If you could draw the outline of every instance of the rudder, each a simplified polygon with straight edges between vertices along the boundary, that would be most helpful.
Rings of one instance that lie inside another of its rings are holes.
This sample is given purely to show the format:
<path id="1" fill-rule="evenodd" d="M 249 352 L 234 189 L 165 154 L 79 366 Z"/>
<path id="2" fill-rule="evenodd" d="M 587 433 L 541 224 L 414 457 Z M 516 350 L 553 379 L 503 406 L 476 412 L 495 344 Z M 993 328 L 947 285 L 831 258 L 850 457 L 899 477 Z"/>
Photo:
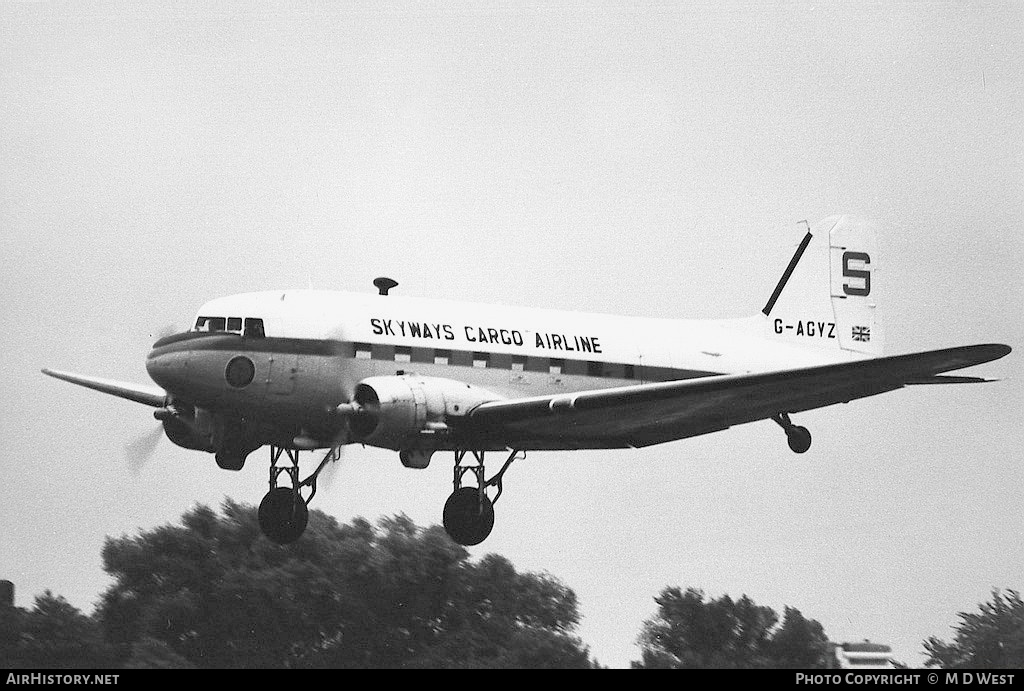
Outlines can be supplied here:
<path id="1" fill-rule="evenodd" d="M 883 354 L 884 336 L 876 311 L 878 256 L 874 228 L 870 223 L 843 216 L 839 219 L 830 232 L 830 259 L 831 299 L 837 327 L 839 342 L 842 349 L 877 356 Z"/>
<path id="2" fill-rule="evenodd" d="M 881 326 L 876 314 L 877 268 L 877 252 L 874 229 L 871 224 L 844 216 L 834 216 L 823 220 L 808 230 L 762 312 L 766 317 L 766 331 L 769 338 L 787 341 L 796 346 L 843 350 L 873 355 L 881 355 L 883 342 Z"/>

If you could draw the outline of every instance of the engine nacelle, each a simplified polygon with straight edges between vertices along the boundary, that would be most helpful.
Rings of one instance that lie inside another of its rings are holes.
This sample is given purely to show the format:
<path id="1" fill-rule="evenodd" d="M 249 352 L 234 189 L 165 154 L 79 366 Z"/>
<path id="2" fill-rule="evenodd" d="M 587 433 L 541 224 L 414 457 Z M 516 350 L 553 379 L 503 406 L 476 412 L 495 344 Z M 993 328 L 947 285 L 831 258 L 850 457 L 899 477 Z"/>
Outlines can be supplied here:
<path id="1" fill-rule="evenodd" d="M 397 450 L 412 449 L 434 449 L 442 447 L 448 430 L 447 422 L 452 417 L 463 416 L 478 404 L 502 398 L 489 391 L 463 382 L 443 378 L 408 375 L 369 377 L 357 385 L 354 398 L 359 412 L 352 417 L 350 431 L 353 440 L 375 446 Z"/>
<path id="2" fill-rule="evenodd" d="M 254 424 L 242 418 L 228 418 L 199 407 L 178 403 L 155 411 L 154 416 L 162 422 L 166 436 L 176 445 L 189 449 L 216 453 L 218 465 L 222 467 L 237 470 L 241 468 L 247 455 L 262 445 Z"/>
<path id="3" fill-rule="evenodd" d="M 215 450 L 212 434 L 208 431 L 200 429 L 196 419 L 196 410 L 190 406 L 175 406 L 154 411 L 154 417 L 161 421 L 166 435 L 170 441 L 176 445 L 187 449 L 211 452 Z"/>

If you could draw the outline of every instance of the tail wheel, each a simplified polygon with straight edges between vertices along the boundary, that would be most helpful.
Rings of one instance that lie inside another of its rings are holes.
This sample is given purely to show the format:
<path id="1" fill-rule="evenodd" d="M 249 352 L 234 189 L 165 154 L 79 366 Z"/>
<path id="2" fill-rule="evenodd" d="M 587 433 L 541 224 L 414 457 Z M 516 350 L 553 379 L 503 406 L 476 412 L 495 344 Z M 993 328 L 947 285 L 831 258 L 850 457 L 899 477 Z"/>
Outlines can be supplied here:
<path id="1" fill-rule="evenodd" d="M 258 512 L 259 525 L 263 533 L 270 539 L 280 544 L 289 544 L 298 539 L 304 531 L 308 522 L 308 508 L 299 494 L 290 487 L 276 487 L 266 494 L 260 505 Z"/>
<path id="2" fill-rule="evenodd" d="M 476 487 L 461 487 L 453 492 L 448 499 L 443 510 L 443 524 L 451 539 L 460 545 L 469 546 L 477 545 L 487 538 L 494 526 L 494 512 L 492 502 Z"/>
<path id="3" fill-rule="evenodd" d="M 802 426 L 793 426 L 786 430 L 788 444 L 792 451 L 796 453 L 804 453 L 811 447 L 811 435 L 808 429 Z"/>

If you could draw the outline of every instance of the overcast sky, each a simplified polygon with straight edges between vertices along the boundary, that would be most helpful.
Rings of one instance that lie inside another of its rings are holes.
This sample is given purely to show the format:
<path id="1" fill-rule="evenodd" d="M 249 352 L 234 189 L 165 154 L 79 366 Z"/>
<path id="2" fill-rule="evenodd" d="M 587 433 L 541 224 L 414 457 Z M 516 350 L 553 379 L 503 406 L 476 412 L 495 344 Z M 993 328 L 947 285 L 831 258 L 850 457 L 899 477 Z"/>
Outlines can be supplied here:
<path id="1" fill-rule="evenodd" d="M 198 305 L 218 295 L 288 286 L 370 291 L 373 276 L 392 275 L 401 294 L 661 317 L 746 316 L 760 310 L 805 229 L 797 223 L 842 212 L 868 218 L 880 227 L 877 286 L 890 354 L 983 342 L 1009 343 L 1014 354 L 969 372 L 1004 380 L 979 386 L 918 387 L 796 416 L 815 436 L 810 453 L 793 455 L 777 425 L 767 421 L 645 450 L 531 454 L 508 472 L 493 534 L 471 553 L 500 552 L 521 569 L 550 571 L 577 592 L 584 618 L 580 633 L 600 663 L 619 667 L 640 656 L 634 641 L 661 588 L 676 585 L 803 611 L 838 641 L 870 639 L 891 644 L 902 660 L 918 665 L 924 637 L 949 637 L 958 611 L 975 609 L 994 587 L 1024 588 L 1022 295 L 1024 207 L 1024 7 L 1021 3 L 367 2 L 98 4 L 0 1 L 0 438 L 5 485 L 0 492 L 0 577 L 14 581 L 20 607 L 48 587 L 88 613 L 109 582 L 99 562 L 103 539 L 177 521 L 194 503 L 258 502 L 266 490 L 267 452 L 256 452 L 239 474 L 218 470 L 211 456 L 162 442 L 141 470 L 126 462 L 126 447 L 157 428 L 149 408 L 45 378 L 41 366 L 147 383 L 143 360 L 157 333 L 186 327 Z M 405 513 L 422 525 L 437 523 L 451 484 L 450 458 L 439 454 L 425 472 L 402 468 L 395 453 L 351 447 L 330 485 L 312 504 L 341 520 Z"/>

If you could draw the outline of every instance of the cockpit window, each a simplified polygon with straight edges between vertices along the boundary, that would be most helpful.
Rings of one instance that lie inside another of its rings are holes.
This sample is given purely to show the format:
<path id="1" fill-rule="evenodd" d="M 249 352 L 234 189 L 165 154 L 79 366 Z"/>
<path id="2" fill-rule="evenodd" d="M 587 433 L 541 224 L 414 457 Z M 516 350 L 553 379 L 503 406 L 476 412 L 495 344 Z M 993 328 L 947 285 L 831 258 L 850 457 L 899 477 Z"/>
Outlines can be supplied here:
<path id="1" fill-rule="evenodd" d="M 197 320 L 194 331 L 206 332 L 225 331 L 226 319 L 222 317 L 206 317 L 200 316 Z"/>
<path id="2" fill-rule="evenodd" d="M 199 332 L 226 332 L 238 334 L 254 338 L 265 338 L 263 320 L 259 318 L 223 317 L 217 317 L 199 316 L 193 330 Z"/>
<path id="3" fill-rule="evenodd" d="M 244 336 L 252 338 L 264 338 L 265 334 L 263 320 L 258 318 L 245 318 L 245 325 Z"/>

